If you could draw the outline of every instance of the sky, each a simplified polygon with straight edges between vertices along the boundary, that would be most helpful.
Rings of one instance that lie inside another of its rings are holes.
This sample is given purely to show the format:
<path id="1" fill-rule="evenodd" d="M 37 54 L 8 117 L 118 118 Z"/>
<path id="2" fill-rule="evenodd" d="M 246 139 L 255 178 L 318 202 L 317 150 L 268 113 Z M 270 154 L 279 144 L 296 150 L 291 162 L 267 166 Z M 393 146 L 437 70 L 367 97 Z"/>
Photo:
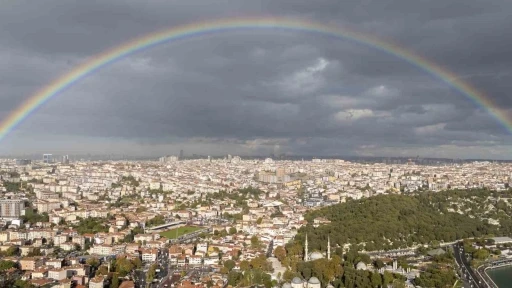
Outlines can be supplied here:
<path id="1" fill-rule="evenodd" d="M 460 92 L 415 66 L 376 49 L 353 42 L 304 32 L 266 29 L 213 34 L 165 44 L 129 56 L 87 77 L 42 106 L 0 142 L 0 155 L 19 155 L 43 153 L 64 154 L 121 154 L 151 157 L 178 154 L 182 148 L 186 154 L 219 155 L 264 155 L 275 154 L 331 156 L 379 156 L 512 159 L 512 138 L 509 131 L 486 111 Z M 179 0 L 27 1 L 2 1 L 0 11 L 0 123 L 15 109 L 46 85 L 96 54 L 146 34 L 180 25 L 223 18 L 268 16 L 300 19 L 338 27 L 344 27 L 391 42 L 422 56 L 452 72 L 481 91 L 512 119 L 512 53 L 511 16 L 512 0 L 456 0 L 449 1 L 371 0 L 249 0 Z"/>

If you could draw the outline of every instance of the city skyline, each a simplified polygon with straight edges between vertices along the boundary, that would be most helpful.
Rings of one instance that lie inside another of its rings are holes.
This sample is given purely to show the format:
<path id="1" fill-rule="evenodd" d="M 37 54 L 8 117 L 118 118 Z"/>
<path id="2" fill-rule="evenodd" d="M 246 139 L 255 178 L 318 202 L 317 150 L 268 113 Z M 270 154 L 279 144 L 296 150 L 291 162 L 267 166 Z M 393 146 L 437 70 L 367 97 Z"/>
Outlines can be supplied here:
<path id="1" fill-rule="evenodd" d="M 511 24 L 505 7 L 512 5 L 505 0 L 499 5 L 488 5 L 473 1 L 411 5 L 408 1 L 396 1 L 387 6 L 377 1 L 368 6 L 357 3 L 290 1 L 235 2 L 225 0 L 212 7 L 204 1 L 193 1 L 195 9 L 173 3 L 123 3 L 116 1 L 38 6 L 23 1 L 0 12 L 0 25 L 10 28 L 0 31 L 0 59 L 5 67 L 0 85 L 0 123 L 39 90 L 100 53 L 134 39 L 165 29 L 218 19 L 235 19 L 245 14 L 257 18 L 269 15 L 353 30 L 414 53 L 445 69 L 452 71 L 457 79 L 437 79 L 423 69 L 368 45 L 312 33 L 282 29 L 249 29 L 203 36 L 156 46 L 128 56 L 91 74 L 59 94 L 39 108 L 0 143 L 0 155 L 52 154 L 125 154 L 140 157 L 157 157 L 185 150 L 188 155 L 317 155 L 415 157 L 482 159 L 511 159 L 512 137 L 506 127 L 496 121 L 483 105 L 473 102 L 446 82 L 458 80 L 471 84 L 497 106 L 505 119 L 509 119 L 512 100 L 506 95 L 510 90 L 509 51 L 512 45 L 503 29 Z"/>

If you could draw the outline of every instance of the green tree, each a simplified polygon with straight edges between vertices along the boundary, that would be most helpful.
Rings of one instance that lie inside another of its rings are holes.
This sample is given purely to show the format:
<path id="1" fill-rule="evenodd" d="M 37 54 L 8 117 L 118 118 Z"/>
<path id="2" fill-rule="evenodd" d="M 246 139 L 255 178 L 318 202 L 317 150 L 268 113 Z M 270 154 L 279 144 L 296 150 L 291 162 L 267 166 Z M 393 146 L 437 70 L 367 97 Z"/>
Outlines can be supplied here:
<path id="1" fill-rule="evenodd" d="M 99 266 L 96 272 L 97 275 L 107 275 L 108 273 L 108 267 L 104 265 L 100 265 L 102 266 Z"/>
<path id="2" fill-rule="evenodd" d="M 260 242 L 257 236 L 255 235 L 253 235 L 250 240 L 251 241 L 251 245 L 254 249 L 255 248 L 259 247 L 260 243 Z"/>
<path id="3" fill-rule="evenodd" d="M 387 287 L 387 285 L 391 284 L 394 278 L 392 274 L 390 272 L 386 271 L 384 271 L 384 274 L 382 276 L 382 283 L 384 287 Z"/>
<path id="4" fill-rule="evenodd" d="M 117 274 L 118 273 L 113 273 L 112 277 L 112 281 L 110 285 L 110 288 L 118 288 L 120 283 L 119 282 L 119 278 Z"/>
<path id="5" fill-rule="evenodd" d="M 283 274 L 282 279 L 287 282 L 291 282 L 291 280 L 295 277 L 295 273 L 287 269 Z"/>
<path id="6" fill-rule="evenodd" d="M 229 234 L 232 235 L 236 234 L 237 233 L 237 229 L 234 227 L 230 227 L 229 230 Z"/>
<path id="7" fill-rule="evenodd" d="M 12 268 L 16 268 L 17 266 L 17 264 L 15 262 L 7 260 L 0 260 L 0 271 L 4 271 Z"/>
<path id="8" fill-rule="evenodd" d="M 226 260 L 224 263 L 224 267 L 225 267 L 229 270 L 227 271 L 231 271 L 236 265 L 236 263 L 232 260 Z"/>
<path id="9" fill-rule="evenodd" d="M 382 284 L 382 280 L 381 275 L 377 272 L 375 272 L 371 274 L 371 283 L 372 287 L 377 288 L 381 286 Z"/>
<path id="10" fill-rule="evenodd" d="M 281 262 L 286 258 L 286 252 L 285 248 L 281 246 L 277 246 L 274 250 L 274 254 L 277 259 Z"/>
<path id="11" fill-rule="evenodd" d="M 142 262 L 140 258 L 137 257 L 132 260 L 132 264 L 134 265 L 136 269 L 140 269 L 142 266 Z"/>
<path id="12" fill-rule="evenodd" d="M 473 256 L 473 258 L 480 260 L 484 260 L 488 258 L 489 256 L 489 251 L 486 249 L 482 248 L 477 250 L 472 254 Z"/>
<path id="13" fill-rule="evenodd" d="M 99 261 L 96 257 L 91 257 L 86 260 L 86 264 L 87 264 L 95 268 L 99 266 L 100 262 Z"/>
<path id="14" fill-rule="evenodd" d="M 156 275 L 156 270 L 158 266 L 156 263 L 154 264 L 152 264 L 148 270 L 146 277 L 148 283 L 152 282 L 154 279 Z"/>
<path id="15" fill-rule="evenodd" d="M 123 277 L 127 275 L 131 272 L 134 267 L 133 263 L 129 260 L 125 258 L 118 258 L 115 263 L 116 265 L 116 272 L 118 272 L 120 277 Z"/>
<path id="16" fill-rule="evenodd" d="M 240 269 L 245 272 L 246 271 L 247 271 L 251 268 L 250 263 L 249 261 L 245 260 L 244 260 L 240 262 Z"/>

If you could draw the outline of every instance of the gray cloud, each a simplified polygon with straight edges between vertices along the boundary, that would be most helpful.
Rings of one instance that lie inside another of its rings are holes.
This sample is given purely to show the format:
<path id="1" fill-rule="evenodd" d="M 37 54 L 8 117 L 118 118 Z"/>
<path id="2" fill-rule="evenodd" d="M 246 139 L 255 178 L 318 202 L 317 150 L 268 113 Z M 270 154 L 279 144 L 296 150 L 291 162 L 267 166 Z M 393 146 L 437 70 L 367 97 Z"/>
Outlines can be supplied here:
<path id="1" fill-rule="evenodd" d="M 276 151 L 295 154 L 341 155 L 393 155 L 508 158 L 506 151 L 512 142 L 509 132 L 484 110 L 461 93 L 420 68 L 381 51 L 349 41 L 300 32 L 264 30 L 241 30 L 235 32 L 216 34 L 163 45 L 129 56 L 80 81 L 44 105 L 1 143 L 0 154 L 19 154 L 46 151 L 55 152 L 133 153 L 139 155 L 156 155 L 173 153 L 183 147 L 198 153 L 266 154 Z M 51 81 L 97 53 L 144 34 L 173 26 L 211 19 L 249 15 L 269 15 L 304 18 L 330 25 L 341 25 L 397 43 L 454 72 L 459 78 L 472 84 L 500 107 L 507 109 L 512 107 L 510 57 L 512 40 L 506 30 L 512 23 L 506 12 L 512 7 L 511 1 L 482 1 L 478 0 L 439 2 L 425 1 L 334 1 L 328 0 L 234 1 L 226 0 L 211 2 L 198 0 L 184 1 L 45 1 L 44 5 L 22 0 L 0 9 L 0 64 L 4 69 L 0 69 L 0 120 L 21 103 Z"/>

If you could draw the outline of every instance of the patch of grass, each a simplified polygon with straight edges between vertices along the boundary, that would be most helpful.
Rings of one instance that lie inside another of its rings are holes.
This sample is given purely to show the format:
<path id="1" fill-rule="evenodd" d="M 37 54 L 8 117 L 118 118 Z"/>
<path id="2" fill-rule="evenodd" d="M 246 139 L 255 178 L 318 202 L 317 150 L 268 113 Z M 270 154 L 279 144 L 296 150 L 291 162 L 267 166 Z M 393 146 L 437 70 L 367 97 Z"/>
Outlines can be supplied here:
<path id="1" fill-rule="evenodd" d="M 163 237 L 165 237 L 169 239 L 175 239 L 180 236 L 194 232 L 199 230 L 203 228 L 202 227 L 192 226 L 182 226 L 184 227 L 180 227 L 172 229 L 162 232 L 158 233 Z"/>

